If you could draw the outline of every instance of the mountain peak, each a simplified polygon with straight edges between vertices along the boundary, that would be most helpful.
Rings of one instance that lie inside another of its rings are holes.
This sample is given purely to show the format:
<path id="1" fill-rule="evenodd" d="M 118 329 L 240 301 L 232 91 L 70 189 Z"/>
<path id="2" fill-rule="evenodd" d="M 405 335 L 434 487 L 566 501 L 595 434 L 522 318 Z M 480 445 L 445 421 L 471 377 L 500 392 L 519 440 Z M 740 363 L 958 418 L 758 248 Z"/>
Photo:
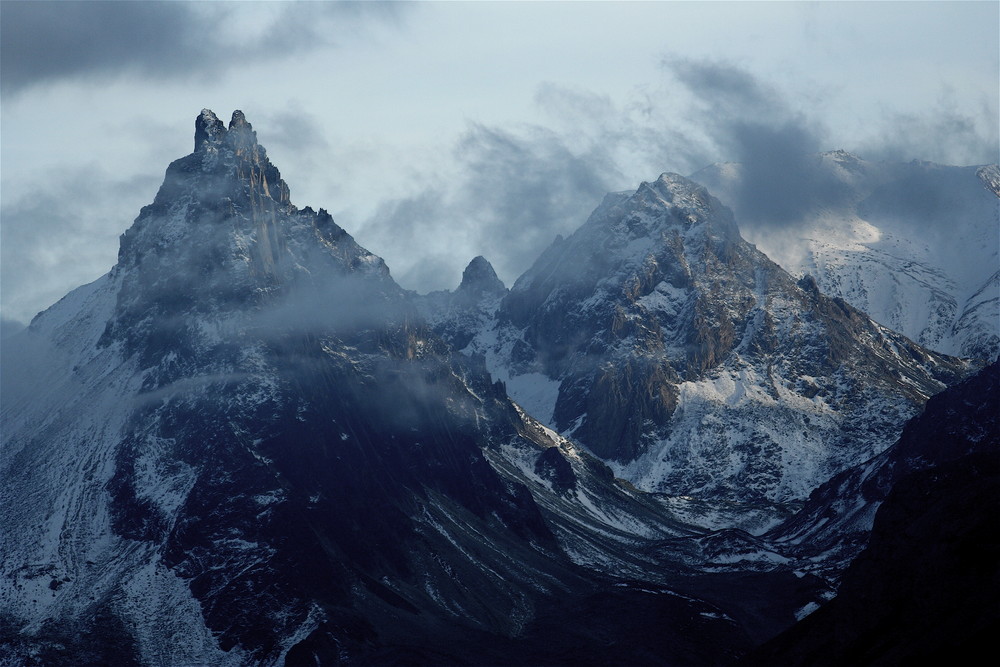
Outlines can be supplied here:
<path id="1" fill-rule="evenodd" d="M 637 197 L 645 203 L 664 205 L 673 209 L 706 211 L 712 207 L 712 197 L 703 186 L 679 174 L 667 172 L 660 175 L 655 182 L 643 182 L 639 187 L 636 193 Z"/>
<path id="2" fill-rule="evenodd" d="M 341 304 L 363 292 L 374 302 L 394 299 L 399 291 L 382 260 L 358 245 L 324 209 L 298 208 L 291 204 L 288 186 L 270 160 L 242 111 L 234 111 L 228 129 L 211 110 L 205 109 L 196 117 L 195 152 L 171 162 L 152 204 L 143 208 L 131 227 L 122 236 L 115 274 L 122 282 L 118 306 L 102 340 L 125 340 L 130 350 L 147 351 L 141 363 L 156 366 L 165 346 L 149 342 L 165 330 L 182 346 L 200 338 L 186 329 L 191 321 L 240 317 L 247 307 L 288 307 L 288 294 L 294 291 L 296 299 L 322 299 L 324 313 L 332 312 L 330 302 Z M 342 283 L 338 279 L 350 274 L 353 287 L 341 295 Z M 309 304 L 300 310 L 312 312 L 318 309 Z"/>
<path id="3" fill-rule="evenodd" d="M 214 112 L 206 108 L 207 109 L 203 109 L 195 121 L 195 152 L 201 151 L 206 143 L 216 143 L 222 139 L 226 133 L 226 128 L 223 122 L 218 119 Z"/>
<path id="4" fill-rule="evenodd" d="M 246 119 L 244 113 L 240 110 L 234 110 L 229 126 L 227 139 L 234 149 L 238 150 L 243 149 L 251 149 L 258 145 L 256 134 L 251 125 Z"/>
<path id="5" fill-rule="evenodd" d="M 498 277 L 489 261 L 480 255 L 474 258 L 464 270 L 462 280 L 458 288 L 458 292 L 493 293 L 502 293 L 506 291 L 505 285 Z"/>
<path id="6" fill-rule="evenodd" d="M 710 194 L 704 186 L 681 175 L 669 172 L 661 174 L 654 182 L 642 182 L 635 193 L 622 200 L 615 198 L 607 199 L 595 213 L 600 217 L 618 220 L 618 228 L 633 237 L 660 233 L 663 228 L 677 225 L 687 230 L 708 223 L 720 237 L 735 240 L 739 235 L 731 210 Z M 629 212 L 623 218 L 620 206 Z"/>
<path id="7" fill-rule="evenodd" d="M 240 128 L 245 126 L 250 129 L 250 123 L 246 119 L 244 113 L 240 110 L 234 110 L 231 119 L 229 126 L 229 129 Z"/>
<path id="8" fill-rule="evenodd" d="M 212 110 L 206 108 L 201 111 L 195 121 L 195 152 L 204 151 L 208 145 L 217 145 L 224 141 L 232 148 L 238 152 L 259 146 L 256 133 L 241 110 L 234 110 L 228 127 L 222 122 Z"/>

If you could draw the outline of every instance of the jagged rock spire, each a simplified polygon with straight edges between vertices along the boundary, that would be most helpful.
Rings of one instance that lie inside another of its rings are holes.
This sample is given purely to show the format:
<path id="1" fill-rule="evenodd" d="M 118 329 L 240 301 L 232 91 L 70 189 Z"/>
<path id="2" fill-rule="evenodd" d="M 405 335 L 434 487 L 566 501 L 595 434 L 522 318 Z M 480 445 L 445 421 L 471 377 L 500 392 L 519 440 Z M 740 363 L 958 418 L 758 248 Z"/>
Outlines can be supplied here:
<path id="1" fill-rule="evenodd" d="M 474 258 L 464 270 L 462 280 L 458 288 L 458 292 L 483 294 L 488 293 L 503 293 L 507 291 L 504 284 L 498 277 L 489 261 L 480 255 Z"/>
<path id="2" fill-rule="evenodd" d="M 227 138 L 230 145 L 238 151 L 245 149 L 250 149 L 258 145 L 256 134 L 252 127 L 241 110 L 235 110 L 232 115 Z"/>
<path id="3" fill-rule="evenodd" d="M 226 126 L 211 109 L 203 109 L 195 121 L 195 152 L 204 151 L 208 145 L 216 145 L 224 141 L 237 152 L 258 147 L 256 133 L 241 110 L 234 110 L 227 130 Z"/>
<path id="4" fill-rule="evenodd" d="M 197 152 L 204 149 L 205 143 L 215 143 L 221 140 L 226 134 L 226 127 L 218 118 L 213 111 L 207 109 L 203 109 L 195 121 L 195 141 L 194 151 Z"/>
<path id="5" fill-rule="evenodd" d="M 116 272 L 122 280 L 120 305 L 104 340 L 123 339 L 133 350 L 151 350 L 148 332 L 170 330 L 172 338 L 183 343 L 187 334 L 170 329 L 172 322 L 182 323 L 197 310 L 209 310 L 218 317 L 238 311 L 249 303 L 260 304 L 296 286 L 309 284 L 314 276 L 354 273 L 374 276 L 372 291 L 395 298 L 399 291 L 381 260 L 359 246 L 324 210 L 298 209 L 290 203 L 289 189 L 241 110 L 234 111 L 228 128 L 207 108 L 195 118 L 195 151 L 170 163 L 153 203 L 143 208 L 131 227 L 122 235 Z M 165 348 L 161 345 L 141 363 L 155 364 Z"/>

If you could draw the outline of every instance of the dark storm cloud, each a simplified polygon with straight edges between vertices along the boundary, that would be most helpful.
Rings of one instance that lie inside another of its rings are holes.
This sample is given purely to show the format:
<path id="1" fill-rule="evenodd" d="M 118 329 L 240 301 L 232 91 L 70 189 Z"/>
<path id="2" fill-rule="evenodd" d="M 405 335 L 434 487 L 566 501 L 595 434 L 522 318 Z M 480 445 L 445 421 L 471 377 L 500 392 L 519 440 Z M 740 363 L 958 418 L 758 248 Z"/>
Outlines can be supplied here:
<path id="1" fill-rule="evenodd" d="M 165 74 L 190 68 L 203 56 L 207 45 L 202 39 L 205 28 L 196 22 L 192 4 L 170 2 L 18 2 L 2 2 L 0 53 L 4 93 L 15 93 L 33 84 L 88 73 L 106 73 L 132 68 L 155 74 Z"/>
<path id="2" fill-rule="evenodd" d="M 260 26 L 236 40 L 227 38 L 227 29 L 241 14 L 269 6 L 250 3 L 126 2 L 100 0 L 55 2 L 33 2 L 6 0 L 0 4 L 0 76 L 4 95 L 15 94 L 31 86 L 81 76 L 103 76 L 132 73 L 164 78 L 197 76 L 214 77 L 227 67 L 255 59 L 282 57 L 331 42 L 331 36 L 354 30 L 370 16 L 382 21 L 395 19 L 403 3 L 283 3 L 273 17 L 261 16 Z"/>
<path id="3" fill-rule="evenodd" d="M 403 286 L 420 290 L 454 288 L 467 261 L 480 254 L 486 256 L 508 283 L 525 271 L 557 234 L 567 234 L 580 225 L 610 186 L 611 160 L 599 150 L 575 151 L 556 133 L 535 126 L 512 131 L 478 125 L 471 127 L 458 142 L 453 152 L 459 163 L 460 181 L 452 183 L 441 183 L 418 194 L 384 203 L 358 233 L 365 243 L 391 257 L 404 257 L 419 247 L 420 261 L 394 262 L 393 273 Z"/>
<path id="4" fill-rule="evenodd" d="M 816 154 L 824 149 L 825 131 L 820 123 L 792 109 L 779 92 L 745 70 L 727 63 L 685 60 L 671 60 L 664 63 L 666 68 L 696 100 L 699 117 L 694 119 L 714 145 L 714 150 L 726 160 L 742 163 L 744 170 L 732 204 L 742 219 L 759 224 L 780 226 L 800 219 L 814 208 L 835 203 L 842 192 L 841 186 L 820 167 Z"/>
<path id="5" fill-rule="evenodd" d="M 700 60 L 669 59 L 664 61 L 664 65 L 673 72 L 674 76 L 693 93 L 713 105 L 714 110 L 721 113 L 728 118 L 767 115 L 781 112 L 781 107 L 774 92 L 748 72 L 730 64 Z"/>
<path id="6" fill-rule="evenodd" d="M 847 189 L 830 169 L 824 168 L 816 154 L 828 149 L 845 148 L 868 160 L 907 161 L 918 159 L 953 165 L 979 155 L 979 164 L 997 161 L 998 146 L 996 122 L 984 129 L 980 119 L 997 117 L 996 103 L 986 99 L 974 115 L 960 109 L 946 90 L 937 108 L 918 113 L 887 115 L 874 126 L 874 138 L 851 146 L 829 146 L 826 127 L 810 115 L 794 110 L 789 97 L 737 65 L 712 61 L 668 60 L 663 63 L 667 72 L 696 99 L 696 111 L 689 119 L 705 133 L 714 153 L 724 160 L 742 163 L 742 174 L 729 202 L 746 225 L 777 228 L 794 223 L 818 208 L 841 205 Z M 928 182 L 915 185 L 903 200 L 916 201 L 935 196 L 930 190 L 944 187 Z"/>

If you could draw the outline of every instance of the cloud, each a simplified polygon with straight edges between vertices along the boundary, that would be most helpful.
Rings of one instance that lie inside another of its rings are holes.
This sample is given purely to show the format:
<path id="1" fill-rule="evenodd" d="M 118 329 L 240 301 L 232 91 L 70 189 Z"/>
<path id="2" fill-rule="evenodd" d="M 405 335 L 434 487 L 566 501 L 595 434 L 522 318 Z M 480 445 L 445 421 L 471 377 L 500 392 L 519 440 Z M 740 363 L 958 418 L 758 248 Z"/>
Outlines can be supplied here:
<path id="1" fill-rule="evenodd" d="M 667 59 L 664 63 L 665 70 L 693 97 L 695 113 L 689 120 L 699 126 L 714 146 L 712 151 L 744 166 L 732 203 L 744 221 L 769 226 L 782 226 L 799 220 L 813 209 L 834 203 L 844 191 L 821 168 L 814 155 L 826 148 L 827 130 L 818 120 L 793 108 L 789 100 L 776 89 L 744 69 L 729 63 L 701 60 Z"/>
<path id="2" fill-rule="evenodd" d="M 456 287 L 465 264 L 477 255 L 485 255 L 508 283 L 525 271 L 557 234 L 568 234 L 578 227 L 612 185 L 613 161 L 598 146 L 572 147 L 559 133 L 537 126 L 523 126 L 513 130 L 474 124 L 460 137 L 452 151 L 457 164 L 454 178 L 440 180 L 414 195 L 386 201 L 358 231 L 358 238 L 386 259 L 402 286 L 423 291 Z"/>
<path id="3" fill-rule="evenodd" d="M 304 50 L 333 45 L 334 39 L 359 33 L 369 20 L 393 24 L 406 9 L 406 3 L 357 2 L 311 3 L 229 3 L 82 1 L 60 2 L 3 2 L 0 17 L 0 76 L 3 95 L 15 95 L 36 85 L 85 76 L 98 78 L 129 74 L 161 78 L 217 77 L 228 68 L 264 59 L 286 58 Z"/>
<path id="4" fill-rule="evenodd" d="M 666 170 L 685 173 L 704 165 L 706 150 L 703 139 L 680 120 L 683 103 L 668 89 L 637 90 L 628 98 L 617 102 L 606 96 L 579 89 L 548 83 L 539 87 L 534 100 L 549 115 L 551 127 L 559 128 L 558 133 L 566 144 L 600 157 L 603 171 L 616 181 L 619 188 L 635 187 L 642 180 L 651 180 Z"/>
<path id="5" fill-rule="evenodd" d="M 831 145 L 831 136 L 814 101 L 802 101 L 782 92 L 759 77 L 732 63 L 704 60 L 665 59 L 663 69 L 681 85 L 696 101 L 686 120 L 704 134 L 713 152 L 725 160 L 743 164 L 742 176 L 731 202 L 743 223 L 778 228 L 804 218 L 812 209 L 838 205 L 847 191 L 815 158 L 820 151 L 843 148 L 870 160 L 905 161 L 920 159 L 946 164 L 982 164 L 996 161 L 999 149 L 996 101 L 984 96 L 979 109 L 960 109 L 953 91 L 945 87 L 936 108 L 908 113 L 889 113 L 868 123 L 874 129 L 868 138 L 839 139 L 839 145 Z"/>
<path id="6" fill-rule="evenodd" d="M 324 153 L 329 152 L 330 147 L 325 137 L 324 130 L 318 118 L 308 112 L 298 104 L 290 104 L 283 110 L 270 113 L 265 113 L 258 119 L 253 119 L 262 127 L 266 127 L 268 143 L 272 145 L 276 145 L 300 155 L 302 151 L 320 151 Z"/>
<path id="7" fill-rule="evenodd" d="M 6 339 L 10 336 L 15 334 L 24 329 L 26 325 L 22 322 L 18 320 L 10 319 L 0 314 L 0 340 Z"/>
<path id="8" fill-rule="evenodd" d="M 583 89 L 547 83 L 538 86 L 534 102 L 547 118 L 545 123 L 498 126 L 472 123 L 453 145 L 450 155 L 453 165 L 447 173 L 434 176 L 431 168 L 413 178 L 420 188 L 410 195 L 383 201 L 372 216 L 356 228 L 357 239 L 385 259 L 402 286 L 420 291 L 456 288 L 465 265 L 476 255 L 485 255 L 508 286 L 526 270 L 558 235 L 568 235 L 581 225 L 608 191 L 632 189 L 666 171 L 688 173 L 703 163 L 708 149 L 673 119 L 673 108 L 656 94 L 642 91 L 623 101 Z"/>
<path id="9" fill-rule="evenodd" d="M 719 61 L 666 58 L 662 64 L 690 91 L 704 101 L 708 102 L 727 119 L 752 116 L 756 117 L 784 113 L 785 108 L 775 90 L 767 86 L 748 72 L 734 65 Z"/>
<path id="10" fill-rule="evenodd" d="M 878 133 L 864 141 L 859 150 L 867 159 L 893 161 L 927 160 L 944 164 L 959 165 L 996 163 L 1000 157 L 1000 115 L 996 100 L 987 95 L 983 96 L 978 109 L 973 112 L 959 108 L 951 90 L 945 87 L 936 106 L 921 113 L 889 113 L 880 124 Z"/>
<path id="11" fill-rule="evenodd" d="M 475 126 L 459 141 L 458 152 L 466 157 L 463 168 L 469 176 L 465 184 L 464 200 L 470 210 L 477 210 L 483 240 L 495 245 L 507 243 L 513 253 L 534 252 L 550 242 L 554 234 L 573 230 L 580 222 L 580 214 L 586 215 L 609 185 L 607 176 L 613 169 L 602 149 L 593 146 L 582 152 L 572 151 L 555 132 L 539 128 L 529 128 L 519 134 L 495 128 Z M 513 257 L 507 263 L 520 264 Z"/>
<path id="12" fill-rule="evenodd" d="M 141 206 L 151 201 L 160 177 L 142 176 L 124 179 L 114 177 L 95 164 L 85 168 L 53 172 L 43 189 L 30 190 L 13 199 L 5 197 L 0 211 L 3 221 L 0 232 L 0 299 L 5 317 L 28 322 L 41 305 L 48 306 L 63 296 L 69 288 L 92 281 L 111 268 L 116 258 L 119 234 L 127 227 Z"/>
<path id="13" fill-rule="evenodd" d="M 996 161 L 998 147 L 995 103 L 984 99 L 981 110 L 961 110 L 946 88 L 936 109 L 906 114 L 887 114 L 876 124 L 872 137 L 852 145 L 830 145 L 830 135 L 816 108 L 776 89 L 760 78 L 734 64 L 711 60 L 665 60 L 664 68 L 693 98 L 694 104 L 686 119 L 704 134 L 712 151 L 742 165 L 739 178 L 718 191 L 735 210 L 742 229 L 758 238 L 797 224 L 818 209 L 844 206 L 850 188 L 816 157 L 819 152 L 843 147 L 865 159 L 903 162 L 915 159 L 930 160 L 945 164 L 966 163 L 978 154 L 980 163 Z M 946 211 L 970 205 L 954 199 L 958 191 L 969 202 L 979 202 L 976 179 L 963 180 L 960 174 L 901 165 L 895 168 L 893 184 L 880 189 L 864 206 L 868 214 L 911 219 L 914 224 L 935 225 L 948 218 Z M 772 247 L 780 238 L 770 235 Z"/>
<path id="14" fill-rule="evenodd" d="M 132 3 L 95 1 L 91 2 L 5 2 L 2 6 L 2 32 L 0 53 L 4 94 L 15 93 L 34 84 L 89 73 L 108 73 L 131 69 L 155 75 L 162 75 L 192 68 L 205 53 L 206 43 L 198 38 L 211 30 L 211 25 L 199 27 L 194 6 L 187 3 L 150 2 Z"/>

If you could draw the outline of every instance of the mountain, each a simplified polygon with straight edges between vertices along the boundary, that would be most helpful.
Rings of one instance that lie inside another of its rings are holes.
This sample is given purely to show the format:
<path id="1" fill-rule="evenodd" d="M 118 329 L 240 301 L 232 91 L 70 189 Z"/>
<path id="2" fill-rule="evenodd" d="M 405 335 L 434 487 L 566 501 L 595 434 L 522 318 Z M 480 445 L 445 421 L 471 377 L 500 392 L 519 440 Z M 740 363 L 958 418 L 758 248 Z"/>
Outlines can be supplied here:
<path id="1" fill-rule="evenodd" d="M 942 469 L 957 461 L 1000 452 L 1000 359 L 971 377 L 931 398 L 920 415 L 907 422 L 898 441 L 878 455 L 833 477 L 813 491 L 800 511 L 761 537 L 786 556 L 802 560 L 804 569 L 819 573 L 832 572 L 834 576 L 848 565 L 868 542 L 877 511 L 902 482 L 926 470 Z"/>
<path id="2" fill-rule="evenodd" d="M 453 348 L 462 349 L 468 346 L 475 332 L 489 325 L 502 299 L 509 291 L 496 274 L 491 264 L 481 255 L 471 261 L 464 271 L 460 285 L 454 292 L 445 290 L 433 292 L 425 296 L 415 295 L 415 303 L 428 324 L 449 341 Z"/>
<path id="3" fill-rule="evenodd" d="M 976 359 L 980 365 L 994 360 L 1000 352 L 1000 170 L 995 164 L 978 167 L 953 167 L 924 162 L 897 163 L 867 161 L 841 150 L 806 159 L 798 173 L 799 192 L 786 193 L 797 205 L 782 207 L 758 193 L 754 167 L 731 163 L 711 165 L 691 176 L 734 209 L 746 237 L 795 276 L 811 275 L 825 294 L 838 296 L 881 323 L 938 352 Z"/>
<path id="4" fill-rule="evenodd" d="M 323 209 L 299 208 L 241 111 L 226 126 L 207 109 L 196 118 L 194 152 L 169 164 L 160 191 L 122 236 L 118 261 L 108 274 L 72 292 L 2 343 L 0 495 L 0 665 L 581 664 L 726 664 L 792 623 L 796 611 L 828 592 L 824 581 L 785 570 L 703 571 L 657 550 L 662 541 L 698 539 L 712 532 L 694 521 L 699 504 L 649 495 L 616 477 L 604 463 L 528 415 L 488 373 L 482 358 L 455 354 L 419 313 L 427 304 L 395 284 L 382 260 L 357 244 Z M 461 320 L 481 325 L 485 305 L 509 297 L 484 259 L 473 261 L 458 292 L 434 297 Z"/>
<path id="5" fill-rule="evenodd" d="M 918 662 L 973 662 L 990 649 L 1000 625 L 1000 541 L 997 537 L 997 499 L 1000 495 L 1000 363 L 994 363 L 976 376 L 932 398 L 921 416 L 908 423 L 900 441 L 873 461 L 820 488 L 793 525 L 812 524 L 812 533 L 798 531 L 791 538 L 818 551 L 838 543 L 831 533 L 864 535 L 864 548 L 846 571 L 837 596 L 792 628 L 753 652 L 744 664 L 762 665 L 894 665 Z"/>
<path id="6" fill-rule="evenodd" d="M 699 186 L 675 174 L 607 199 L 574 235 L 556 241 L 509 291 L 482 256 L 472 260 L 457 290 L 420 296 L 399 287 L 381 259 L 361 246 L 322 209 L 300 208 L 239 110 L 227 126 L 205 109 L 195 120 L 194 152 L 169 164 L 159 192 L 121 238 L 118 261 L 108 274 L 72 292 L 21 329 L 3 333 L 0 352 L 0 665 L 320 665 L 415 664 L 594 665 L 730 665 L 831 598 L 848 559 L 860 549 L 868 517 L 902 473 L 922 466 L 922 444 L 884 449 L 930 396 L 968 373 L 969 364 L 928 350 L 868 319 L 842 299 L 825 297 L 811 278 L 795 279 L 742 239 L 731 212 Z M 945 394 L 927 404 L 928 434 L 938 422 L 994 429 L 995 414 Z M 814 485 L 847 470 L 810 495 Z"/>
<path id="7" fill-rule="evenodd" d="M 896 439 L 905 420 L 917 413 L 927 398 L 966 373 L 965 363 L 930 351 L 876 323 L 841 298 L 825 296 L 810 276 L 797 280 L 742 238 L 731 211 L 701 186 L 678 175 L 666 174 L 631 193 L 610 194 L 572 236 L 557 239 L 501 300 L 495 291 L 482 306 L 493 318 L 430 317 L 439 333 L 466 354 L 481 358 L 522 408 L 608 463 L 617 474 L 643 490 L 710 500 L 784 504 L 805 498 L 813 488 L 831 476 L 881 451 Z"/>

